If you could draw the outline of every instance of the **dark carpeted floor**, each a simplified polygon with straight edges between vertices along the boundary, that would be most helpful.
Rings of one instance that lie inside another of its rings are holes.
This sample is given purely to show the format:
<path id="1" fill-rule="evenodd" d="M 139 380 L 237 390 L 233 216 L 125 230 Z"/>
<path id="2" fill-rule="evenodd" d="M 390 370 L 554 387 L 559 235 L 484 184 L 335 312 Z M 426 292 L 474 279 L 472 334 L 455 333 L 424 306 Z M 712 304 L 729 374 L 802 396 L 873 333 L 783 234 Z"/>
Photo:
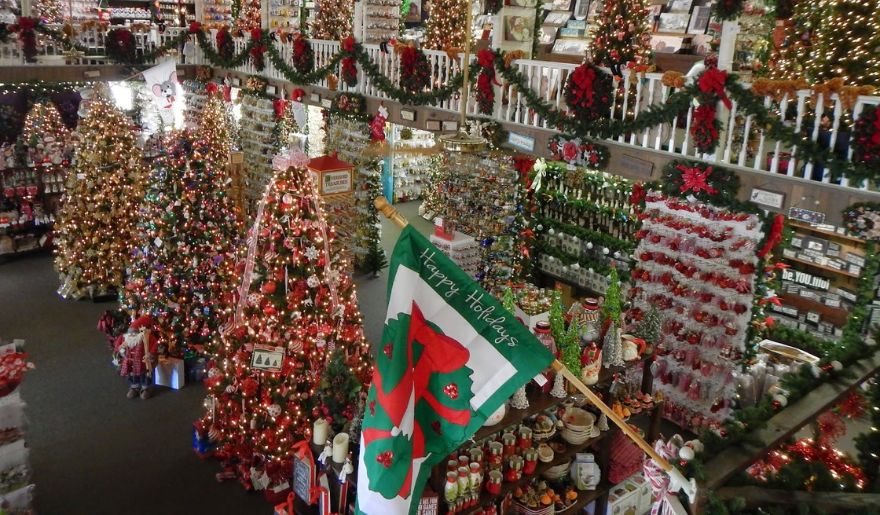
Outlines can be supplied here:
<path id="1" fill-rule="evenodd" d="M 40 514 L 221 514 L 271 513 L 271 506 L 259 495 L 245 492 L 236 482 L 217 483 L 214 476 L 219 469 L 216 461 L 200 461 L 191 449 L 191 423 L 202 414 L 203 388 L 192 384 L 179 391 L 162 390 L 148 401 L 126 399 L 126 384 L 110 364 L 110 354 L 103 337 L 95 328 L 99 315 L 114 304 L 64 300 L 57 295 L 58 280 L 49 256 L 41 255 L 0 263 L 0 338 L 23 338 L 36 369 L 27 375 L 22 387 L 28 419 L 27 439 L 31 452 L 36 511 Z M 380 338 L 385 307 L 386 274 L 382 273 L 377 279 L 358 279 L 360 303 L 369 340 L 374 343 Z M 401 210 L 419 229 L 427 231 L 431 225 L 416 216 L 416 204 L 402 205 Z M 400 231 L 383 221 L 384 245 L 389 251 Z"/>

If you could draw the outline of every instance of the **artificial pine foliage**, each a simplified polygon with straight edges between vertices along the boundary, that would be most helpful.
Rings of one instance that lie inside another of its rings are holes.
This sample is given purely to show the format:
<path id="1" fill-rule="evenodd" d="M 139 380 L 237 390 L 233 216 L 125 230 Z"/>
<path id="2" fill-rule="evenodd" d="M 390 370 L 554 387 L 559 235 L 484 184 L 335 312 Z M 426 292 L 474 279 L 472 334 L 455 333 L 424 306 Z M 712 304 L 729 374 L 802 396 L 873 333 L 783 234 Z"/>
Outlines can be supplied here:
<path id="1" fill-rule="evenodd" d="M 77 131 L 78 143 L 73 169 L 69 176 L 56 231 L 56 249 L 55 266 L 61 276 L 62 294 L 80 297 L 88 291 L 99 292 L 115 290 L 124 285 L 126 269 L 130 263 L 139 214 L 138 207 L 143 198 L 145 175 L 141 156 L 132 124 L 110 100 L 104 97 L 91 101 L 87 115 L 80 121 Z"/>
<path id="2" fill-rule="evenodd" d="M 311 26 L 312 38 L 337 41 L 353 35 L 352 22 L 354 7 L 352 0 L 320 0 L 318 3 L 318 10 Z"/>
<path id="3" fill-rule="evenodd" d="M 451 48 L 463 48 L 466 36 L 465 32 L 467 11 L 471 4 L 466 0 L 437 0 L 433 3 L 426 25 L 425 48 L 430 49 L 445 50 Z"/>
<path id="4" fill-rule="evenodd" d="M 655 344 L 660 336 L 661 320 L 656 306 L 652 305 L 649 311 L 638 325 L 635 331 L 635 336 L 644 340 L 650 345 Z"/>
<path id="5" fill-rule="evenodd" d="M 846 84 L 860 86 L 880 86 L 880 0 L 819 0 L 820 8 L 823 12 L 823 16 L 813 35 L 814 50 L 805 67 L 809 80 L 818 83 L 841 76 Z M 809 4 L 810 0 L 803 0 Z"/>
<path id="6" fill-rule="evenodd" d="M 866 476 L 868 490 L 874 492 L 880 491 L 880 382 L 875 378 L 871 386 L 868 396 L 868 409 L 871 422 L 866 432 L 856 437 L 855 442 L 858 453 L 859 463 Z"/>
<path id="7" fill-rule="evenodd" d="M 334 431 L 340 432 L 348 430 L 354 418 L 358 415 L 357 410 L 363 390 L 362 379 L 354 374 L 348 362 L 348 357 L 342 348 L 337 348 L 331 355 L 324 371 L 320 377 L 320 382 L 317 389 L 317 394 L 320 399 L 320 405 L 317 409 L 317 416 L 323 416 L 331 419 L 331 425 Z"/>
<path id="8" fill-rule="evenodd" d="M 515 313 L 515 298 L 511 287 L 508 284 L 504 289 L 502 299 L 502 306 L 511 313 Z"/>
<path id="9" fill-rule="evenodd" d="M 147 191 L 140 214 L 139 234 L 135 258 L 122 299 L 122 305 L 133 315 L 150 314 L 155 321 L 152 333 L 169 354 L 179 356 L 197 351 L 216 333 L 224 319 L 223 308 L 227 306 L 237 279 L 234 262 L 244 232 L 239 211 L 227 191 L 229 182 L 225 167 L 214 166 L 207 154 L 214 147 L 188 133 L 178 133 L 170 136 L 173 142 L 155 162 L 148 179 Z"/>
<path id="10" fill-rule="evenodd" d="M 595 64 L 611 68 L 615 75 L 619 75 L 620 68 L 630 63 L 637 65 L 647 64 L 651 57 L 650 44 L 650 27 L 648 21 L 649 12 L 646 6 L 645 0 L 605 0 L 593 35 L 592 58 Z"/>
<path id="11" fill-rule="evenodd" d="M 621 299 L 620 282 L 616 268 L 612 267 L 609 272 L 608 284 L 601 310 L 603 320 L 610 321 L 615 324 L 620 324 L 621 308 L 622 308 Z"/>
<path id="12" fill-rule="evenodd" d="M 221 333 L 212 344 L 206 384 L 213 409 L 206 413 L 201 425 L 213 430 L 218 440 L 218 453 L 230 464 L 248 464 L 235 470 L 239 478 L 249 482 L 249 464 L 265 462 L 265 471 L 273 483 L 287 480 L 291 469 L 290 461 L 294 442 L 306 436 L 322 399 L 318 391 L 334 350 L 339 349 L 338 357 L 350 371 L 330 380 L 353 385 L 352 376 L 363 386 L 369 377 L 370 351 L 364 337 L 354 284 L 338 254 L 325 250 L 334 246 L 335 230 L 325 220 L 322 205 L 307 169 L 295 166 L 277 172 L 263 196 L 264 209 L 257 222 L 253 251 L 239 264 L 246 270 L 252 267 L 252 274 L 242 278 L 238 296 L 243 303 L 226 302 L 226 312 L 232 314 L 229 331 Z M 266 345 L 283 354 L 279 369 L 265 370 L 250 366 L 256 344 Z"/>
<path id="13" fill-rule="evenodd" d="M 771 51 L 767 68 L 769 78 L 776 80 L 789 80 L 806 79 L 806 67 L 808 62 L 813 54 L 813 35 L 825 16 L 829 14 L 830 3 L 819 0 L 802 0 L 795 5 L 794 12 L 790 19 L 784 21 L 782 38 L 779 45 L 775 45 Z"/>

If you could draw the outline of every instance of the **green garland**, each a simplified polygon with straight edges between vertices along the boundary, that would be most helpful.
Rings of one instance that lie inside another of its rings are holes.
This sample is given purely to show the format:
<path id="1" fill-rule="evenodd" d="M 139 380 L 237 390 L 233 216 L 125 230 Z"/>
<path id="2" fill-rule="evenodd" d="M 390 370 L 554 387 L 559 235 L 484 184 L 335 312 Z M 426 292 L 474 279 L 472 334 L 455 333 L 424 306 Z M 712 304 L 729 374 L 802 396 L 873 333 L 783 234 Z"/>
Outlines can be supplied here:
<path id="1" fill-rule="evenodd" d="M 234 68 L 240 66 L 245 63 L 250 56 L 251 49 L 260 42 L 250 38 L 242 52 L 237 55 L 233 56 L 229 59 L 225 59 L 214 50 L 213 46 L 206 36 L 205 32 L 200 30 L 196 34 L 199 44 L 208 60 L 212 65 L 224 68 Z M 190 35 L 187 33 L 182 33 L 187 37 Z M 268 48 L 272 48 L 270 44 Z"/>
<path id="2" fill-rule="evenodd" d="M 578 263 L 581 268 L 587 269 L 591 269 L 596 273 L 602 275 L 606 275 L 610 274 L 612 267 L 608 264 L 592 258 L 582 256 L 578 257 L 572 255 L 558 248 L 551 246 L 544 241 L 539 241 L 536 245 L 539 253 L 554 257 L 566 265 L 570 265 Z M 628 273 L 619 276 L 621 282 L 629 282 L 630 277 Z"/>
<path id="3" fill-rule="evenodd" d="M 629 255 L 634 251 L 636 244 L 634 241 L 624 240 L 619 239 L 602 232 L 591 230 L 574 224 L 562 223 L 546 217 L 536 216 L 536 225 L 540 226 L 544 229 L 551 228 L 555 231 L 575 236 L 583 240 L 589 241 L 598 246 L 603 247 L 607 247 L 611 252 L 619 251 L 620 253 Z"/>

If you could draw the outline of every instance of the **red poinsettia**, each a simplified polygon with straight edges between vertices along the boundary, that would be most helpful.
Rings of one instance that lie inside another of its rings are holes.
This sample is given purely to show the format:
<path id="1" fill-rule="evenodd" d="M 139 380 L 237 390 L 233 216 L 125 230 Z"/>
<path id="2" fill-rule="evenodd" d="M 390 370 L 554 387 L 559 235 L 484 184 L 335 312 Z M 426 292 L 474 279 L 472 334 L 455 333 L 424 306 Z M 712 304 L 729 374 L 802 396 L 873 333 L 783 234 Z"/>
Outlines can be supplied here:
<path id="1" fill-rule="evenodd" d="M 196 21 L 194 21 L 190 23 L 188 30 L 189 34 L 195 34 L 199 33 L 202 29 L 202 24 Z"/>

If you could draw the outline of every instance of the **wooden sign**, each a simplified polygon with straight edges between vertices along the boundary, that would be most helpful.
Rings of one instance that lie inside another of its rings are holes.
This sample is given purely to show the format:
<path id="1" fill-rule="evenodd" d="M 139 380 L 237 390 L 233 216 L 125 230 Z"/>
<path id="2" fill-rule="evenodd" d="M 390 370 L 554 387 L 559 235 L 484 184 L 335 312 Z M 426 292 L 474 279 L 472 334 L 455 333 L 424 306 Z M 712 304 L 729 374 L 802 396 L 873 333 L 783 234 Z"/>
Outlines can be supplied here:
<path id="1" fill-rule="evenodd" d="M 782 209 L 783 203 L 784 205 L 785 194 L 783 193 L 757 188 L 753 188 L 750 195 L 750 201 L 756 204 L 770 208 L 777 209 Z"/>
<path id="2" fill-rule="evenodd" d="M 255 344 L 252 354 L 251 364 L 251 368 L 261 370 L 272 372 L 279 372 L 282 366 L 284 357 L 284 347 L 276 347 L 260 344 Z"/>
<path id="3" fill-rule="evenodd" d="M 312 159 L 307 166 L 319 195 L 323 196 L 343 194 L 350 194 L 353 190 L 353 165 L 339 159 L 334 155 L 328 155 Z"/>
<path id="4" fill-rule="evenodd" d="M 789 281 L 808 287 L 827 291 L 830 287 L 830 281 L 827 279 L 803 272 L 788 268 L 782 271 L 782 280 Z"/>

